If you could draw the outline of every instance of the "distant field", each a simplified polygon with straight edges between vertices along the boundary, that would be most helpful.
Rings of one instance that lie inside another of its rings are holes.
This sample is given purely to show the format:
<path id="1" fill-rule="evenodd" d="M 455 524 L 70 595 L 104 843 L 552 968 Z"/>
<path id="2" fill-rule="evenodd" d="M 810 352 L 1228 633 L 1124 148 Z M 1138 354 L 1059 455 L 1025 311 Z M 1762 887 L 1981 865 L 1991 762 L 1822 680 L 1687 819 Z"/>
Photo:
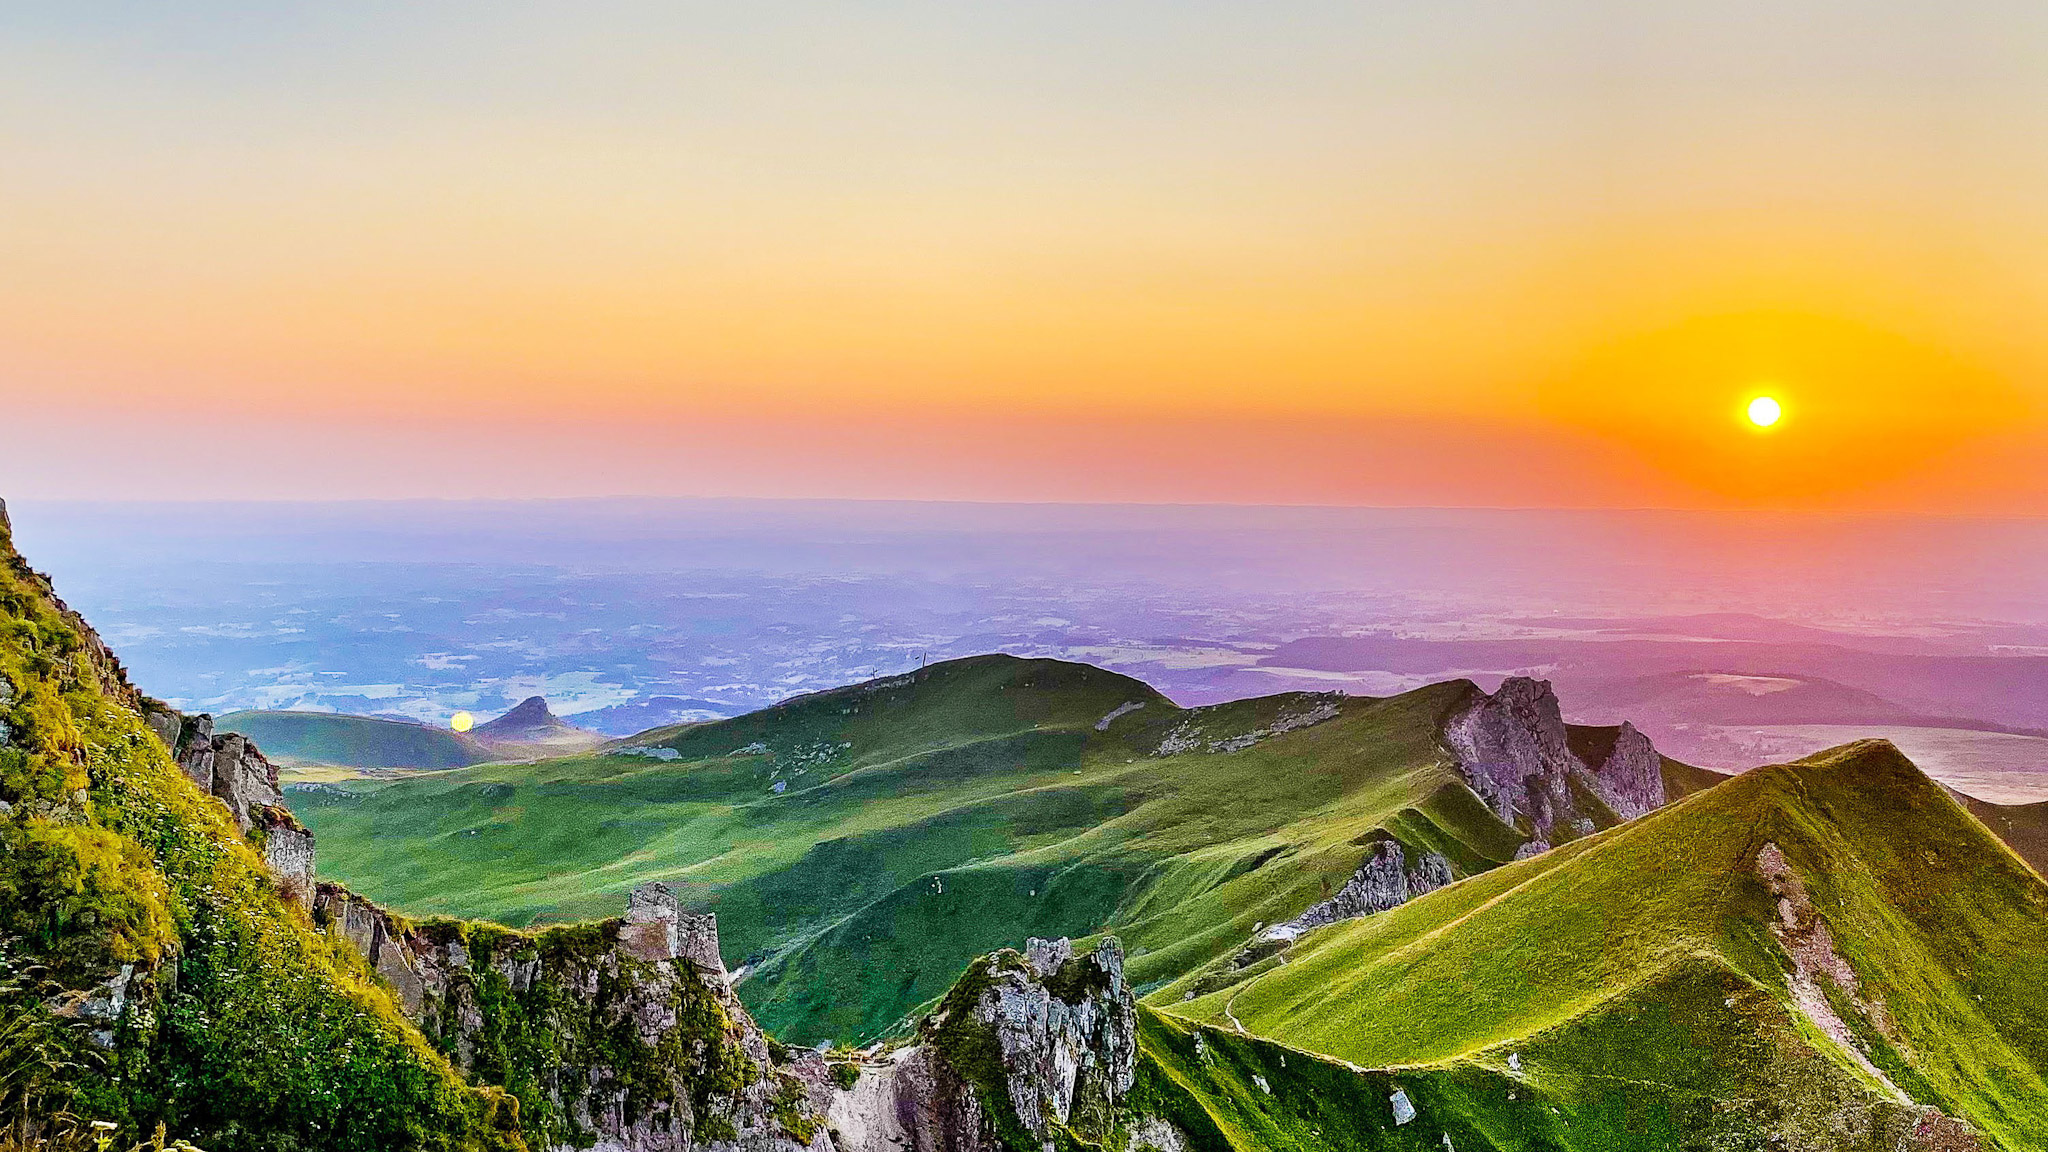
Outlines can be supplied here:
<path id="1" fill-rule="evenodd" d="M 2025 804 L 2048 800 L 2048 738 L 1962 729 L 1862 724 L 1854 725 L 1813 724 L 1719 728 L 1715 734 L 1732 743 L 1752 748 L 1756 763 L 1790 760 L 1861 738 L 1889 739 L 1935 780 L 1980 799 L 2000 804 Z"/>

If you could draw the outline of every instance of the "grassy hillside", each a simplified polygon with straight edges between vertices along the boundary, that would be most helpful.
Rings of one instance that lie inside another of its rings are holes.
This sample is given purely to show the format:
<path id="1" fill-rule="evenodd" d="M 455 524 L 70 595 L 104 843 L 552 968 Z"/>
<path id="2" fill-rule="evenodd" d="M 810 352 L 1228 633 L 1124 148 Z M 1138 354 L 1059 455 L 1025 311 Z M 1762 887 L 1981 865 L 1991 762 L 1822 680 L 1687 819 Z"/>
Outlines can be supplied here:
<path id="1" fill-rule="evenodd" d="M 288 766 L 329 765 L 363 769 L 437 769 L 469 766 L 493 758 L 479 744 L 449 730 L 404 721 L 325 713 L 286 711 L 242 711 L 225 714 L 216 720 L 216 731 L 241 733 L 255 740 L 273 762 Z"/>
<path id="2" fill-rule="evenodd" d="M 1793 1147 L 1878 1147 L 1914 1102 L 1965 1118 L 2008 1150 L 2048 1147 L 2048 1005 L 2038 994 L 2048 977 L 2048 884 L 1889 745 L 1867 742 L 1787 766 L 1756 770 L 1632 823 L 1443 889 L 1380 916 L 1334 925 L 1253 968 L 1160 991 L 1154 1004 L 1362 1066 L 1391 1067 L 1438 1084 L 1510 1082 L 1572 1119 L 1573 1134 L 1544 1147 L 1681 1147 L 1687 1132 L 1776 1133 Z M 1445 1090 L 1438 1120 L 1475 1129 L 1498 1125 L 1484 1096 Z M 1849 1113 L 1868 1141 L 1836 1131 Z"/>
<path id="3" fill-rule="evenodd" d="M 1385 700 L 1293 694 L 1183 711 L 1140 682 L 1083 665 L 985 656 L 796 700 L 749 716 L 643 734 L 632 745 L 671 750 L 673 761 L 625 753 L 471 769 L 423 779 L 295 793 L 294 806 L 321 838 L 323 872 L 400 908 L 526 922 L 599 913 L 645 879 L 678 882 L 696 907 L 717 911 L 729 963 L 749 967 L 740 991 L 768 1027 L 795 1042 L 872 1037 L 942 990 L 972 956 L 1029 937 L 1117 931 L 1131 948 L 1133 980 L 1157 985 L 1242 946 L 1257 925 L 1289 918 L 1346 882 L 1380 828 L 1476 872 L 1510 859 L 1525 838 L 1493 817 L 1444 762 L 1435 737 L 1443 715 L 1474 690 L 1460 681 Z"/>
<path id="4" fill-rule="evenodd" d="M 119 1125 L 131 1139 L 162 1122 L 213 1151 L 523 1148 L 514 1105 L 496 1090 L 471 1090 L 407 1022 L 360 961 L 314 932 L 304 913 L 284 900 L 224 807 L 185 778 L 137 713 L 143 704 L 112 658 L 15 553 L 0 515 L 0 806 L 0 1018 L 6 1021 L 5 1103 L 45 1116 L 61 1108 Z"/>
<path id="5" fill-rule="evenodd" d="M 1437 740 L 1442 719 L 1477 690 L 1461 680 L 1382 700 L 1301 692 L 1184 711 L 1141 682 L 1081 664 L 992 656 L 942 663 L 917 673 L 807 696 L 743 717 L 646 732 L 608 753 L 521 765 L 490 765 L 397 783 L 359 783 L 294 794 L 294 807 L 320 837 L 323 873 L 406 911 L 488 917 L 515 924 L 602 914 L 635 884 L 656 878 L 678 884 L 694 907 L 718 912 L 728 962 L 747 972 L 740 991 L 765 1025 L 794 1042 L 870 1039 L 940 992 L 972 956 L 1031 937 L 1117 932 L 1130 948 L 1133 981 L 1154 988 L 1240 949 L 1261 925 L 1285 921 L 1346 883 L 1374 838 L 1392 834 L 1413 851 L 1438 851 L 1465 875 L 1506 863 L 1527 838 L 1491 814 L 1447 762 Z M 1578 729 L 1572 738 L 1593 754 L 1613 745 L 1613 729 Z M 1674 791 L 1705 785 L 1666 765 Z"/>

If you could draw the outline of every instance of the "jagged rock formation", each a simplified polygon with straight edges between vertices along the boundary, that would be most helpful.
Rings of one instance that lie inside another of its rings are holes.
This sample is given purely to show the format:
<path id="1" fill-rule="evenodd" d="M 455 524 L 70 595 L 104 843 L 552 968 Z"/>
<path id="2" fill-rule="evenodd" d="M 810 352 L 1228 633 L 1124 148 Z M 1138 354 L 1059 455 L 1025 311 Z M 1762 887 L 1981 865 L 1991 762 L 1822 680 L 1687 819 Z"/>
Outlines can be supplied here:
<path id="1" fill-rule="evenodd" d="M 609 1152 L 677 1152 L 744 1148 L 750 1152 L 985 1152 L 1054 1145 L 1056 1129 L 1101 1138 L 1123 1121 L 1117 1106 L 1132 1087 L 1138 1055 L 1136 1003 L 1114 938 L 1077 958 L 1067 940 L 1031 940 L 1024 955 L 1008 949 L 976 962 L 911 1044 L 872 1061 L 832 1063 L 816 1051 L 783 1049 L 765 1036 L 730 990 L 712 916 L 682 912 L 667 884 L 635 889 L 623 918 L 532 933 L 446 920 L 412 924 L 331 883 L 321 883 L 314 901 L 314 918 L 351 944 L 399 993 L 406 1011 L 459 1068 L 520 1095 L 529 1130 L 542 1132 L 550 1148 L 592 1147 Z"/>
<path id="2" fill-rule="evenodd" d="M 333 884 L 322 882 L 314 900 L 315 919 L 346 940 L 398 991 L 406 1012 L 459 1069 L 478 1079 L 497 1080 L 521 1099 L 527 1127 L 553 1148 L 594 1148 L 609 1152 L 681 1152 L 692 1149 L 739 1149 L 761 1152 L 833 1147 L 823 1125 L 835 1089 L 825 1060 L 815 1052 L 782 1055 L 728 988 L 713 917 L 681 913 L 667 885 L 647 885 L 631 894 L 627 917 L 530 933 L 448 919 L 412 924 Z"/>
<path id="3" fill-rule="evenodd" d="M 886 1064 L 865 1070 L 852 1089 L 833 1098 L 830 1115 L 841 1152 L 989 1152 L 1027 1148 L 1054 1149 L 1062 1132 L 1100 1142 L 1126 1121 L 1119 1107 L 1132 1088 L 1138 1057 L 1136 1004 L 1124 976 L 1121 944 L 1105 937 L 1092 952 L 1076 957 L 1068 940 L 1030 940 L 1023 955 L 1008 949 L 976 961 L 934 1014 L 921 1024 L 917 1043 L 894 1054 Z"/>
<path id="4" fill-rule="evenodd" d="M 1525 855 L 1595 831 L 1602 815 L 1627 820 L 1661 806 L 1666 800 L 1659 755 L 1643 735 L 1625 723 L 1601 763 L 1591 766 L 1574 753 L 1557 699 L 1547 681 L 1510 676 L 1493 695 L 1479 694 L 1444 724 L 1443 740 L 1468 784 L 1500 819 L 1531 836 Z"/>
<path id="5" fill-rule="evenodd" d="M 243 833 L 259 843 L 266 864 L 277 878 L 283 893 L 302 906 L 308 906 L 313 894 L 314 837 L 286 808 L 277 770 L 252 741 L 236 733 L 215 734 L 211 715 L 187 716 L 151 701 L 143 712 L 145 723 L 171 750 L 178 767 L 203 790 L 224 802 Z"/>
<path id="6" fill-rule="evenodd" d="M 1428 851 L 1418 852 L 1411 864 L 1400 842 L 1390 836 L 1376 841 L 1355 874 L 1334 896 L 1310 908 L 1295 919 L 1268 927 L 1258 934 L 1258 942 L 1290 942 L 1309 930 L 1339 921 L 1383 912 L 1452 882 L 1456 877 L 1450 861 L 1440 854 Z"/>
<path id="7" fill-rule="evenodd" d="M 1615 815 L 1625 820 L 1636 818 L 1662 806 L 1668 799 L 1663 778 L 1662 758 L 1648 737 L 1624 720 L 1607 756 L 1597 764 L 1589 764 L 1588 785 Z"/>
<path id="8" fill-rule="evenodd" d="M 1563 722 L 1560 705 L 1549 682 L 1512 676 L 1492 695 L 1476 692 L 1444 722 L 1442 739 L 1463 779 L 1495 815 L 1527 837 L 1514 856 L 1523 859 L 1549 849 L 1556 842 L 1589 834 L 1601 826 L 1640 816 L 1666 803 L 1661 758 L 1648 738 L 1627 722 L 1614 729 L 1571 729 Z M 1391 832 L 1378 833 L 1355 873 L 1337 893 L 1294 918 L 1259 930 L 1251 944 L 1233 958 L 1232 967 L 1242 969 L 1275 952 L 1316 927 L 1389 910 L 1459 878 L 1450 860 L 1437 852 L 1405 847 Z"/>
<path id="9" fill-rule="evenodd" d="M 680 960 L 690 963 L 701 976 L 724 983 L 730 982 L 721 957 L 715 915 L 685 912 L 670 885 L 656 882 L 638 886 L 629 896 L 628 908 L 620 930 L 620 945 L 637 958 L 645 961 Z"/>

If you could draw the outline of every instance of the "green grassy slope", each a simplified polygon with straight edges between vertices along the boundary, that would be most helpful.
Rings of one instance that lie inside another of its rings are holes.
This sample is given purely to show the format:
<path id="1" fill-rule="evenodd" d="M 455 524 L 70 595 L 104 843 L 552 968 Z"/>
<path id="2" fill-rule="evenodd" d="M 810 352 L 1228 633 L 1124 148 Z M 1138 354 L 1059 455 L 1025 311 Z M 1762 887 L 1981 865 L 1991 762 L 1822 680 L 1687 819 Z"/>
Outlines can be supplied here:
<path id="1" fill-rule="evenodd" d="M 330 765 L 367 769 L 407 768 L 437 769 L 469 766 L 493 758 L 481 746 L 451 731 L 414 723 L 379 718 L 296 711 L 244 711 L 225 714 L 216 720 L 216 731 L 241 733 L 256 741 L 270 759 L 282 765 Z"/>
<path id="2" fill-rule="evenodd" d="M 750 967 L 739 989 L 766 1026 L 793 1042 L 871 1037 L 943 990 L 971 957 L 1030 937 L 1116 931 L 1130 948 L 1133 980 L 1154 987 L 1240 948 L 1259 923 L 1287 919 L 1345 883 L 1379 828 L 1476 872 L 1510 859 L 1524 837 L 1494 818 L 1443 761 L 1435 738 L 1441 718 L 1473 689 L 1460 681 L 1381 701 L 1294 694 L 1181 711 L 1142 683 L 1085 665 L 984 656 L 797 700 L 746 717 L 644 734 L 627 743 L 676 749 L 673 762 L 612 753 L 523 765 L 486 765 L 427 778 L 295 794 L 293 807 L 320 837 L 322 872 L 399 908 L 527 922 L 609 912 L 635 883 L 661 878 L 681 885 L 695 907 L 717 911 L 729 963 Z"/>
<path id="3" fill-rule="evenodd" d="M 9 1107 L 40 1064 L 14 1025 L 66 1004 L 77 1025 L 56 1025 L 73 1060 L 53 1087 L 71 1092 L 32 1102 L 45 1113 L 65 1105 L 83 1117 L 119 1124 L 124 1148 L 160 1123 L 216 1152 L 291 1150 L 522 1149 L 514 1106 L 495 1089 L 471 1090 L 403 1017 L 359 959 L 315 932 L 305 914 L 284 900 L 226 810 L 182 775 L 136 711 L 143 703 L 113 661 L 14 551 L 0 515 L 0 811 L 0 1008 L 10 1023 L 6 1074 Z M 119 986 L 126 1000 L 117 1009 L 110 989 Z"/>
<path id="4" fill-rule="evenodd" d="M 1685 1146 L 1680 1137 L 1711 1121 L 1817 1148 L 1865 1145 L 1821 1142 L 1833 1124 L 1872 1134 L 1891 1130 L 1906 1099 L 1967 1119 L 2008 1150 L 2048 1147 L 2048 1004 L 2048 884 L 1889 745 L 1865 742 L 1790 765 L 1755 770 L 1640 820 L 1443 889 L 1383 915 L 1333 926 L 1171 1012 L 1235 1027 L 1346 1061 L 1448 1079 L 1506 1073 L 1511 1052 L 1521 1067 L 1515 1090 L 1550 1094 L 1580 1134 L 1565 1147 Z M 1790 1005 L 1788 947 L 1770 927 L 1782 913 L 1759 861 L 1767 843 L 1782 849 L 1856 987 L 1820 975 L 1814 986 L 1852 1034 L 1867 1066 Z M 1485 1109 L 1447 1102 L 1448 1113 L 1481 1128 Z"/>

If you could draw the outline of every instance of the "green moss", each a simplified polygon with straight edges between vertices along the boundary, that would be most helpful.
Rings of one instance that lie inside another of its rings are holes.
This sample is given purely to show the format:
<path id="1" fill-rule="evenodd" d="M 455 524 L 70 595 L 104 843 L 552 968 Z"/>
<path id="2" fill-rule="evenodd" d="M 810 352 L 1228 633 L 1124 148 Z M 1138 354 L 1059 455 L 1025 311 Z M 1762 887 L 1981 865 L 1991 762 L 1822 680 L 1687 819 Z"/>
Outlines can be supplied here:
<path id="1" fill-rule="evenodd" d="M 809 1112 L 806 1106 L 807 1093 L 801 1081 L 791 1076 L 783 1075 L 778 1078 L 777 1091 L 771 1102 L 772 1114 L 781 1128 L 800 1144 L 808 1146 L 822 1126 L 822 1119 Z"/>
<path id="2" fill-rule="evenodd" d="M 838 1061 L 829 1064 L 829 1074 L 834 1084 L 842 1090 L 850 1090 L 858 1083 L 863 1071 L 862 1064 L 851 1061 Z"/>
<path id="3" fill-rule="evenodd" d="M 1052 995 L 1068 1004 L 1079 1004 L 1090 996 L 1107 992 L 1111 985 L 1109 972 L 1093 961 L 1091 954 L 1082 954 L 1069 959 L 1045 980 L 1045 986 Z"/>

